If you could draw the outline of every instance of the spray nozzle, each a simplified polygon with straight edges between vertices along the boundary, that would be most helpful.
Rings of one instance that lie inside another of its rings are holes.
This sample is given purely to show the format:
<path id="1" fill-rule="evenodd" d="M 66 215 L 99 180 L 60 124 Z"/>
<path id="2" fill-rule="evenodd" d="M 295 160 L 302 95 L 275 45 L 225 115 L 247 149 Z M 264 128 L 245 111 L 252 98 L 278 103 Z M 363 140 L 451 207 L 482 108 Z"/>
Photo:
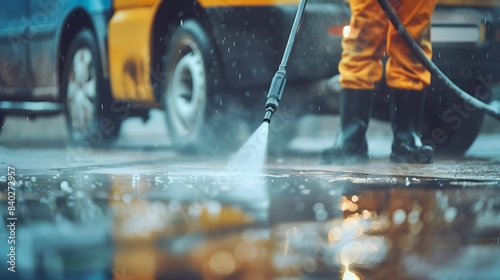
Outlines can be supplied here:
<path id="1" fill-rule="evenodd" d="M 274 111 L 271 107 L 267 107 L 269 108 L 266 108 L 265 115 L 263 119 L 263 123 L 264 122 L 270 123 L 271 122 L 271 118 L 274 112 Z"/>
<path id="2" fill-rule="evenodd" d="M 283 93 L 286 82 L 286 72 L 284 67 L 280 67 L 280 68 L 273 77 L 271 85 L 268 92 L 266 105 L 265 106 L 266 111 L 264 117 L 263 122 L 271 123 L 271 118 L 274 113 L 277 109 Z"/>

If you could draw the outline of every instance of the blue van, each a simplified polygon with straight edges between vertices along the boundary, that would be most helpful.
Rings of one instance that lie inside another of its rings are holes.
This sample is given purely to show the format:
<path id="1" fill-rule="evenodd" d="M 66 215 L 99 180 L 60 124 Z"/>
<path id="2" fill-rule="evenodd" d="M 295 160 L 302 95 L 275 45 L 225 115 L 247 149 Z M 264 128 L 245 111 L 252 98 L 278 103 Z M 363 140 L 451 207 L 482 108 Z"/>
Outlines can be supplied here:
<path id="1" fill-rule="evenodd" d="M 66 111 L 74 126 L 78 125 L 77 120 L 87 117 L 84 105 L 99 95 L 103 100 L 109 98 L 107 43 L 107 24 L 112 15 L 112 0 L 87 1 L 83 0 L 17 0 L 15 1 L 1 1 L 0 8 L 0 124 L 3 124 L 5 114 L 12 114 L 36 116 L 62 113 Z M 71 100 L 65 96 L 69 84 L 63 85 L 64 82 L 69 83 L 67 78 L 72 68 L 79 69 L 77 80 L 71 85 L 75 91 L 85 91 L 88 100 Z M 68 106 L 71 110 L 65 110 L 65 100 Z"/>

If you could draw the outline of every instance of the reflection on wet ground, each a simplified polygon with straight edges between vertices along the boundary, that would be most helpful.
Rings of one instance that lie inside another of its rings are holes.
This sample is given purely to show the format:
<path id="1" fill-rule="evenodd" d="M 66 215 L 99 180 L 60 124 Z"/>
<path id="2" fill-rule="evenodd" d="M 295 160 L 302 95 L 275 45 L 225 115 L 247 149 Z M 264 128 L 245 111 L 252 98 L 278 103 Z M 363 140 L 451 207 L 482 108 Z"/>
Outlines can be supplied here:
<path id="1" fill-rule="evenodd" d="M 54 175 L 18 176 L 17 183 L 16 274 L 9 273 L 6 266 L 2 265 L 1 279 L 52 279 L 339 279 L 500 279 L 500 180 L 487 181 L 471 180 L 447 180 L 418 177 L 392 177 L 318 171 L 282 170 L 268 170 L 264 173 L 230 174 L 216 170 L 171 169 L 155 174 L 116 175 L 98 174 L 82 171 L 70 175 L 58 174 Z M 2 219 L 7 222 L 7 177 L 0 177 Z M 7 243 L 8 228 L 2 227 L 0 234 L 3 249 Z M 4 265 L 9 259 L 3 251 L 0 259 Z"/>

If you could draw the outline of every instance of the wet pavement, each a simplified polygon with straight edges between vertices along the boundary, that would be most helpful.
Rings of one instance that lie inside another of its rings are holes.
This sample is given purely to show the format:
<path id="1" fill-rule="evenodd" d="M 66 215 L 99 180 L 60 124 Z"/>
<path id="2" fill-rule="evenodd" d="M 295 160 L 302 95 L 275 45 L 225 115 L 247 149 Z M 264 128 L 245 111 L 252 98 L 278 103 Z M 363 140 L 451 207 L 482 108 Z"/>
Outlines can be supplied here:
<path id="1" fill-rule="evenodd" d="M 26 168 L 15 170 L 15 177 L 0 176 L 1 195 L 0 210 L 5 225 L 0 231 L 0 240 L 3 251 L 10 240 L 15 239 L 15 250 L 1 253 L 2 279 L 282 279 L 500 279 L 500 181 L 496 159 L 465 159 L 455 174 L 442 170 L 459 161 L 442 159 L 428 166 L 391 164 L 385 159 L 374 159 L 367 165 L 337 167 L 315 165 L 310 158 L 270 159 L 264 169 L 235 169 L 221 160 L 177 160 L 165 151 L 155 157 L 121 165 L 111 162 L 108 166 L 83 164 L 70 168 L 53 167 L 46 170 Z M 11 194 L 6 191 L 10 181 L 15 183 L 15 208 L 8 208 Z M 15 260 L 15 273 L 8 271 L 10 261 Z"/>
<path id="2" fill-rule="evenodd" d="M 41 143 L 43 129 L 24 128 L 16 135 L 3 133 L 0 149 L 0 213 L 4 226 L 0 227 L 0 279 L 88 280 L 121 279 L 218 279 L 286 280 L 293 279 L 355 279 L 433 279 L 500 280 L 500 154 L 498 133 L 481 134 L 464 158 L 439 158 L 431 165 L 392 164 L 388 159 L 390 136 L 386 126 L 375 124 L 369 138 L 371 159 L 367 164 L 340 166 L 322 166 L 317 164 L 316 152 L 332 144 L 332 135 L 296 138 L 291 145 L 302 149 L 299 153 L 281 157 L 270 157 L 262 168 L 239 166 L 227 158 L 215 158 L 180 155 L 170 149 L 163 132 L 134 124 L 112 150 L 98 150 L 68 147 L 51 131 L 47 131 L 45 141 Z M 40 127 L 58 127 L 44 124 Z"/>

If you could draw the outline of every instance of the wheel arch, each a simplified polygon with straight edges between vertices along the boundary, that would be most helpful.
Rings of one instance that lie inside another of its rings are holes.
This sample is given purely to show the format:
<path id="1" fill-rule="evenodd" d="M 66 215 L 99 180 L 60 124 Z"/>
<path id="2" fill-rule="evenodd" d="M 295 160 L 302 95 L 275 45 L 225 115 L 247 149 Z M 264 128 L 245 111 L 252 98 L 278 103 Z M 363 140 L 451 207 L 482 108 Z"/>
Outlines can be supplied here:
<path id="1" fill-rule="evenodd" d="M 166 49 L 169 42 L 163 40 L 165 34 L 167 34 L 169 27 L 187 19 L 193 19 L 198 20 L 206 31 L 211 40 L 215 44 L 212 34 L 212 29 L 206 12 L 196 0 L 186 1 L 166 0 L 162 2 L 157 10 L 154 21 L 153 21 L 151 49 L 151 60 L 153 63 L 152 67 L 156 70 L 153 71 L 151 79 L 153 85 L 155 98 L 159 102 L 161 102 L 162 94 L 161 90 L 154 85 L 160 77 L 156 74 L 160 73 L 163 68 L 162 56 Z M 220 56 L 217 49 L 216 51 L 216 57 L 220 60 Z M 166 77 L 160 76 L 164 79 Z"/>
<path id="2" fill-rule="evenodd" d="M 91 31 L 96 38 L 99 50 L 100 51 L 99 56 L 101 59 L 104 75 L 107 76 L 106 66 L 107 56 L 104 50 L 106 49 L 104 42 L 103 42 L 97 38 L 95 23 L 91 15 L 82 8 L 76 8 L 69 12 L 60 25 L 56 38 L 58 43 L 56 56 L 56 63 L 58 79 L 58 86 L 61 82 L 62 76 L 62 70 L 64 66 L 66 54 L 73 39 L 80 30 L 87 28 Z M 62 95 L 60 98 L 64 98 Z"/>

